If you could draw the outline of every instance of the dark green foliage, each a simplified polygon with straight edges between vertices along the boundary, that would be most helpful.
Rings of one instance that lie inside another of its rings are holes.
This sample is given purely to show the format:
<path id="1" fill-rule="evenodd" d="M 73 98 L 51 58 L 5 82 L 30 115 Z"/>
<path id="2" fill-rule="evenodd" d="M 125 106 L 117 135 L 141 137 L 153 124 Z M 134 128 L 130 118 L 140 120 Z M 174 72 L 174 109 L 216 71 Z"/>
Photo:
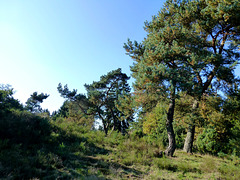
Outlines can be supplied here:
<path id="1" fill-rule="evenodd" d="M 231 135 L 229 138 L 229 143 L 227 147 L 228 148 L 229 148 L 232 153 L 237 155 L 240 156 L 240 144 L 238 143 L 240 140 L 240 87 L 239 83 L 236 83 L 230 88 L 227 94 L 227 98 L 228 97 L 224 102 L 223 107 L 223 112 L 226 117 L 231 125 L 232 126 L 228 126 L 230 133 L 231 131 Z"/>
<path id="2" fill-rule="evenodd" d="M 240 16 L 239 11 L 240 7 L 239 2 L 234 0 L 226 1 L 207 1 L 203 0 L 197 1 L 173 1 L 169 0 L 165 4 L 163 9 L 159 12 L 157 16 L 153 16 L 152 21 L 145 23 L 145 29 L 147 32 L 147 36 L 142 43 L 132 42 L 128 39 L 128 43 L 124 46 L 128 54 L 133 58 L 134 63 L 131 69 L 136 80 L 134 85 L 135 91 L 144 93 L 151 93 L 150 89 L 154 89 L 163 93 L 168 92 L 168 97 L 173 103 L 175 98 L 174 94 L 174 90 L 181 91 L 185 91 L 194 98 L 192 104 L 192 120 L 190 121 L 184 149 L 188 152 L 191 152 L 195 129 L 195 124 L 198 123 L 195 112 L 202 97 L 207 94 L 211 95 L 215 93 L 227 83 L 230 84 L 236 82 L 236 78 L 234 75 L 234 69 L 239 61 L 239 49 L 240 25 L 236 18 Z M 143 110 L 146 111 L 143 105 Z"/>
<path id="3" fill-rule="evenodd" d="M 42 103 L 44 99 L 46 99 L 50 96 L 48 95 L 43 93 L 39 94 L 36 92 L 34 92 L 31 96 L 26 102 L 26 106 L 25 108 L 31 112 L 39 113 L 44 111 L 43 110 L 40 105 L 40 103 Z"/>
<path id="4" fill-rule="evenodd" d="M 1 90 L 0 91 L 0 97 L 1 101 L 0 106 L 1 106 L 0 111 L 0 137 L 2 140 L 6 140 L 11 142 L 27 144 L 32 143 L 37 143 L 44 140 L 45 137 L 50 134 L 49 124 L 48 123 L 48 119 L 40 117 L 26 111 L 24 111 L 22 105 L 20 105 L 19 101 L 16 100 L 12 97 L 13 93 L 13 89 L 12 89 L 8 86 L 2 86 Z"/>
<path id="5" fill-rule="evenodd" d="M 1 95 L 1 101 L 0 106 L 1 104 L 0 117 L 0 138 L 4 140 L 6 139 L 11 141 L 11 142 L 27 144 L 32 143 L 38 143 L 38 142 L 43 140 L 42 138 L 47 137 L 45 136 L 49 135 L 50 131 L 48 127 L 48 120 L 39 116 L 36 116 L 28 112 L 24 111 L 23 112 L 23 108 L 19 103 L 19 102 L 12 97 L 13 93 L 13 90 L 8 88 L 4 88 L 4 89 L 0 91 Z"/>
<path id="6" fill-rule="evenodd" d="M 65 101 L 58 111 L 54 111 L 52 114 L 52 119 L 55 120 L 59 117 L 61 117 L 65 118 L 69 116 L 69 105 L 68 107 L 69 101 Z"/>
<path id="7" fill-rule="evenodd" d="M 121 69 L 117 69 L 108 73 L 108 74 L 100 77 L 100 81 L 94 82 L 90 85 L 85 85 L 85 86 L 89 100 L 93 105 L 92 110 L 95 114 L 97 118 L 101 119 L 105 133 L 107 134 L 110 129 L 116 130 L 120 132 L 124 133 L 129 126 L 129 124 L 132 120 L 132 114 L 127 115 L 125 120 L 121 118 L 124 116 L 124 111 L 119 110 L 118 105 L 120 108 L 121 104 L 119 100 L 125 96 L 130 96 L 130 88 L 127 82 L 130 78 L 125 74 L 121 72 Z"/>
<path id="8" fill-rule="evenodd" d="M 129 125 L 133 118 L 133 111 L 127 102 L 131 103 L 130 87 L 126 81 L 130 79 L 127 75 L 121 72 L 121 69 L 117 69 L 108 73 L 108 74 L 100 77 L 100 81 L 91 83 L 90 85 L 85 85 L 86 90 L 87 92 L 87 96 L 81 94 L 77 94 L 77 90 L 70 91 L 66 84 L 63 88 L 59 83 L 58 90 L 63 97 L 68 99 L 71 103 L 67 103 L 70 105 L 72 104 L 77 109 L 81 110 L 84 115 L 89 116 L 93 116 L 97 119 L 101 120 L 106 136 L 110 129 L 119 131 L 120 132 L 125 133 Z"/>
<path id="9" fill-rule="evenodd" d="M 13 110 L 9 111 L 5 111 L 0 119 L 0 138 L 3 139 L 8 139 L 12 142 L 18 143 L 29 144 L 36 144 L 42 141 L 44 141 L 47 136 L 50 135 L 50 131 L 48 119 L 37 116 L 25 111 Z"/>
<path id="10" fill-rule="evenodd" d="M 0 147 L 1 149 L 0 160 L 2 167 L 0 167 L 0 174 L 1 178 L 26 179 L 38 178 L 51 179 L 63 179 L 82 178 L 92 174 L 88 172 L 88 166 L 91 166 L 92 161 L 96 161 L 90 157 L 88 157 L 97 153 L 105 154 L 107 151 L 96 146 L 85 137 L 80 134 L 87 132 L 84 128 L 70 122 L 59 123 L 57 120 L 55 123 L 48 124 L 48 129 L 50 129 L 51 134 L 41 134 L 42 137 L 36 142 L 28 142 L 27 146 L 23 143 L 8 141 L 4 141 L 0 140 Z M 46 126 L 42 126 L 42 128 L 46 128 Z M 40 139 L 46 139 L 43 141 Z M 93 172 L 92 175 L 96 175 Z"/>
<path id="11" fill-rule="evenodd" d="M 165 4 L 165 9 L 162 10 L 157 17 L 154 16 L 151 22 L 145 22 L 145 29 L 148 34 L 141 45 L 137 42 L 133 43 L 129 40 L 124 46 L 127 52 L 135 61 L 133 66 L 131 69 L 133 73 L 133 77 L 136 79 L 134 87 L 135 87 L 135 91 L 145 94 L 151 93 L 153 91 L 157 92 L 169 100 L 169 107 L 167 113 L 166 124 L 169 140 L 169 146 L 165 153 L 172 155 L 175 148 L 175 136 L 172 125 L 174 114 L 176 95 L 179 90 L 188 90 L 192 88 L 194 84 L 193 81 L 193 71 L 189 65 L 188 60 L 192 58 L 189 55 L 190 50 L 188 48 L 186 40 L 189 38 L 189 31 L 178 22 L 178 12 L 174 10 L 174 4 L 169 1 Z M 144 105 L 141 109 L 145 110 Z"/>
<path id="12" fill-rule="evenodd" d="M 91 103 L 85 95 L 81 94 L 77 94 L 77 90 L 75 89 L 74 89 L 71 91 L 69 90 L 67 85 L 66 84 L 63 88 L 61 83 L 59 83 L 58 88 L 57 86 L 58 91 L 61 95 L 63 97 L 66 99 L 67 99 L 61 108 L 60 107 L 59 113 L 65 116 L 69 110 L 69 105 L 72 106 L 78 107 L 79 110 L 83 113 L 87 115 L 92 115 L 92 113 L 88 111 L 92 105 Z"/>
<path id="13" fill-rule="evenodd" d="M 217 136 L 218 135 L 215 129 L 213 128 L 205 128 L 203 132 L 199 135 L 196 143 L 197 143 L 198 152 L 199 151 L 203 153 L 210 153 L 215 154 L 220 151 L 223 150 L 224 150 L 222 145 L 223 144 L 218 141 Z"/>
<path id="14" fill-rule="evenodd" d="M 17 109 L 23 109 L 22 105 L 20 104 L 18 100 L 14 99 L 12 95 L 14 94 L 13 87 L 12 89 L 10 85 L 0 85 L 0 114 L 2 110 L 4 110 L 8 109 L 8 110 L 12 108 Z"/>

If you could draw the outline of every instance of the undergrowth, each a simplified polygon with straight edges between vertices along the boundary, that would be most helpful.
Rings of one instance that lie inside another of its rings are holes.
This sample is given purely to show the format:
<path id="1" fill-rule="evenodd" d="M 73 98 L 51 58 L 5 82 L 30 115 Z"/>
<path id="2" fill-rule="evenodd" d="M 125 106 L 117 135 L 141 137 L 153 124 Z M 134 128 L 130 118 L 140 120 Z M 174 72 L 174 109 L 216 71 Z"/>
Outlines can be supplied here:
<path id="1" fill-rule="evenodd" d="M 240 179 L 240 158 L 238 157 L 229 155 L 218 157 L 210 155 L 195 154 L 191 155 L 179 150 L 176 151 L 174 157 L 166 157 L 160 152 L 165 149 L 157 141 L 153 142 L 143 137 L 139 137 L 131 133 L 125 135 L 115 132 L 108 136 L 105 136 L 104 132 L 89 129 L 74 122 L 62 121 L 50 121 L 48 129 L 51 129 L 51 133 L 46 134 L 44 138 L 42 137 L 37 144 L 35 138 L 30 144 L 28 140 L 20 141 L 14 141 L 10 138 L 0 139 L 0 177 L 3 179 Z"/>

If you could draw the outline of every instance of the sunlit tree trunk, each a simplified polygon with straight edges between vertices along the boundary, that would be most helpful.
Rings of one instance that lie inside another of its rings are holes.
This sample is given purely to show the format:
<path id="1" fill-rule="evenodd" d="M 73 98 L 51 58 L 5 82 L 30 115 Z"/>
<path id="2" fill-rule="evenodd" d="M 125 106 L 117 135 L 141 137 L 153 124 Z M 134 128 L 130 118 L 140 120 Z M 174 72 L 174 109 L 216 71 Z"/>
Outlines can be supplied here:
<path id="1" fill-rule="evenodd" d="M 188 153 L 192 153 L 193 144 L 194 140 L 195 129 L 195 125 L 196 111 L 198 109 L 199 103 L 197 100 L 194 100 L 193 107 L 192 106 L 193 114 L 193 118 L 192 118 L 190 123 L 189 123 L 187 135 L 185 139 L 184 147 L 183 150 Z"/>
<path id="2" fill-rule="evenodd" d="M 192 153 L 193 142 L 194 140 L 195 129 L 195 125 L 191 124 L 190 126 L 189 124 L 187 135 L 185 139 L 184 148 L 183 150 L 188 153 Z"/>

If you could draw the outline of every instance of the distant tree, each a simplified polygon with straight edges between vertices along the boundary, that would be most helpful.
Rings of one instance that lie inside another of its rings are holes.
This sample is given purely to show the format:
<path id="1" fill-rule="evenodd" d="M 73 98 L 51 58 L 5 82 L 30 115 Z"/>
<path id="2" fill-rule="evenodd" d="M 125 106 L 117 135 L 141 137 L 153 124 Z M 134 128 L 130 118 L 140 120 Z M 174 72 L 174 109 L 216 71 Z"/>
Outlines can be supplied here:
<path id="1" fill-rule="evenodd" d="M 63 88 L 61 84 L 58 85 L 58 90 L 61 95 L 62 96 L 75 103 L 78 107 L 84 114 L 89 116 L 94 115 L 95 119 L 101 120 L 105 134 L 107 135 L 110 129 L 118 131 L 124 133 L 128 127 L 131 120 L 132 122 L 133 115 L 129 114 L 130 111 L 127 112 L 126 108 L 124 109 L 120 102 L 120 98 L 123 103 L 123 99 L 130 96 L 130 88 L 127 82 L 130 79 L 127 75 L 121 72 L 121 68 L 110 72 L 106 75 L 100 77 L 100 81 L 94 82 L 90 85 L 84 84 L 87 92 L 87 96 L 81 94 L 77 94 L 77 90 L 70 91 L 66 84 Z M 122 119 L 124 117 L 127 119 Z"/>
<path id="2" fill-rule="evenodd" d="M 50 96 L 48 95 L 43 93 L 39 94 L 36 92 L 34 92 L 31 96 L 26 102 L 26 107 L 25 105 L 26 110 L 29 110 L 30 112 L 39 113 L 43 112 L 43 110 L 40 105 L 43 101 L 43 100 L 48 98 Z"/>
<path id="3" fill-rule="evenodd" d="M 65 118 L 69 116 L 69 106 L 68 105 L 69 101 L 67 100 L 65 101 L 64 102 L 58 111 L 54 111 L 52 114 L 52 118 L 55 120 L 57 119 L 55 118 L 61 117 Z"/>
<path id="4" fill-rule="evenodd" d="M 87 127 L 91 129 L 92 128 L 94 128 L 94 116 L 86 113 L 82 111 L 80 107 L 78 106 L 81 106 L 79 101 L 75 100 L 69 101 L 70 100 L 66 100 L 60 108 L 59 110 L 53 113 L 52 118 L 53 120 L 57 120 L 59 118 L 63 118 L 68 121 L 72 121 L 79 125 Z"/>
<path id="5" fill-rule="evenodd" d="M 64 103 L 62 107 L 60 108 L 59 113 L 64 117 L 68 117 L 69 115 L 69 104 L 72 103 L 76 105 L 84 114 L 89 115 L 93 115 L 87 112 L 91 106 L 91 104 L 85 95 L 81 94 L 77 94 L 77 90 L 76 89 L 70 90 L 69 89 L 67 85 L 66 85 L 63 87 L 61 83 L 59 83 L 57 88 L 59 93 L 60 93 L 63 98 L 67 99 Z"/>
<path id="6" fill-rule="evenodd" d="M 132 120 L 128 118 L 127 119 L 121 120 L 122 115 L 123 117 L 123 112 L 118 109 L 117 107 L 117 103 L 119 103 L 119 98 L 124 96 L 130 95 L 130 88 L 127 82 L 129 78 L 126 74 L 122 73 L 120 68 L 118 69 L 110 72 L 105 75 L 100 77 L 100 81 L 96 82 L 91 83 L 93 84 L 87 85 L 86 83 L 85 87 L 87 91 L 88 98 L 92 105 L 91 111 L 95 113 L 96 117 L 100 119 L 102 122 L 105 133 L 107 134 L 110 128 L 112 128 L 112 130 L 116 130 L 120 132 L 124 132 L 125 130 L 129 125 L 129 120 Z"/>
<path id="7" fill-rule="evenodd" d="M 121 95 L 119 95 L 118 100 L 115 101 L 115 105 L 119 112 L 121 112 L 119 119 L 122 123 L 122 133 L 125 134 L 127 129 L 129 128 L 130 124 L 132 125 L 134 117 L 135 111 L 136 113 L 135 102 L 134 95 L 129 92 L 125 92 Z"/>
<path id="8" fill-rule="evenodd" d="M 22 109 L 23 107 L 18 100 L 14 99 L 15 98 L 13 96 L 14 92 L 13 88 L 9 85 L 5 85 L 1 84 L 0 87 L 0 111 L 2 111 L 13 108 L 18 109 Z"/>

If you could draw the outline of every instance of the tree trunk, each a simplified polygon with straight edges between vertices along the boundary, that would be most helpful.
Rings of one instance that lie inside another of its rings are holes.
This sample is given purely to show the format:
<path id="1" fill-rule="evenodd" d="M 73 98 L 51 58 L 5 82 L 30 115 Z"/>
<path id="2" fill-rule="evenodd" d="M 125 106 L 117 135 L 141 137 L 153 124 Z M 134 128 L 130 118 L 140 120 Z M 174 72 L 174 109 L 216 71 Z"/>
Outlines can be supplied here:
<path id="1" fill-rule="evenodd" d="M 102 121 L 103 127 L 105 134 L 106 137 L 108 133 L 108 127 L 105 120 L 104 119 L 101 115 L 99 111 L 98 114 L 99 117 Z"/>
<path id="2" fill-rule="evenodd" d="M 193 113 L 193 118 L 190 120 L 193 121 L 189 124 L 188 129 L 187 136 L 186 136 L 183 150 L 188 153 L 192 153 L 193 144 L 194 140 L 195 128 L 195 123 L 196 115 L 197 117 L 196 111 L 198 108 L 199 103 L 198 103 L 197 99 L 196 101 L 195 99 L 192 107 Z"/>
<path id="3" fill-rule="evenodd" d="M 116 117 L 114 114 L 113 109 L 110 108 L 110 109 L 113 119 L 114 123 L 113 121 L 114 132 L 115 131 L 121 132 L 121 123 Z"/>
<path id="4" fill-rule="evenodd" d="M 102 121 L 105 134 L 106 137 L 108 133 L 108 129 L 105 122 L 104 121 L 103 119 Z"/>
<path id="5" fill-rule="evenodd" d="M 192 153 L 193 142 L 194 140 L 195 129 L 195 125 L 193 124 L 189 124 L 187 135 L 185 139 L 184 148 L 183 150 L 188 153 Z"/>
<path id="6" fill-rule="evenodd" d="M 169 145 L 167 149 L 165 151 L 165 155 L 169 156 L 173 156 L 174 152 L 175 152 L 176 146 L 175 136 L 172 124 L 173 120 L 175 104 L 175 90 L 172 94 L 172 96 L 170 100 L 169 109 L 168 109 L 166 125 L 168 136 Z"/>

